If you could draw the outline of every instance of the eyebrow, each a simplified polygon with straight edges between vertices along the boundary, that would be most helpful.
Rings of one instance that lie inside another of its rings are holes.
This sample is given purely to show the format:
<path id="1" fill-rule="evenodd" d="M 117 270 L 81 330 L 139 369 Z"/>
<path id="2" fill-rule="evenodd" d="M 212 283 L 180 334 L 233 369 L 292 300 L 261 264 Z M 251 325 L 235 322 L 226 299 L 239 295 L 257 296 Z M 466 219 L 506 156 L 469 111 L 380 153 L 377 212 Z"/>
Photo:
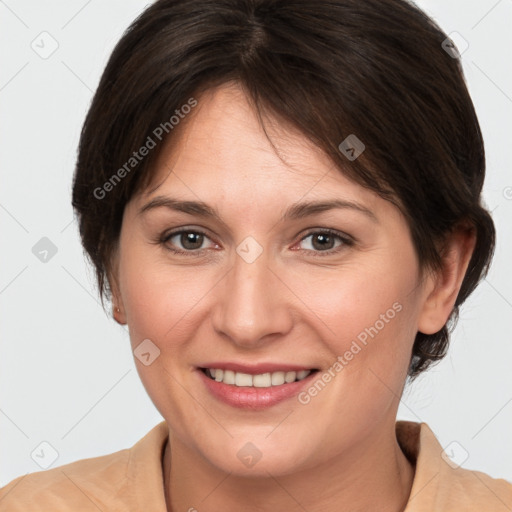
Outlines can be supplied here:
<path id="1" fill-rule="evenodd" d="M 374 222 L 378 223 L 378 219 L 374 213 L 363 205 L 353 201 L 337 199 L 329 200 L 294 203 L 285 211 L 281 217 L 280 221 L 299 219 L 333 209 L 351 209 L 362 213 Z M 138 215 L 141 215 L 150 210 L 163 207 L 173 210 L 206 218 L 212 218 L 223 224 L 225 224 L 220 217 L 218 211 L 202 201 L 194 201 L 180 200 L 164 196 L 157 196 L 139 209 Z"/>
<path id="2" fill-rule="evenodd" d="M 371 210 L 359 203 L 353 201 L 337 199 L 332 200 L 297 203 L 289 207 L 284 213 L 281 220 L 294 219 L 298 219 L 333 209 L 352 209 L 364 214 L 374 222 L 378 223 L 378 220 L 375 214 Z"/>

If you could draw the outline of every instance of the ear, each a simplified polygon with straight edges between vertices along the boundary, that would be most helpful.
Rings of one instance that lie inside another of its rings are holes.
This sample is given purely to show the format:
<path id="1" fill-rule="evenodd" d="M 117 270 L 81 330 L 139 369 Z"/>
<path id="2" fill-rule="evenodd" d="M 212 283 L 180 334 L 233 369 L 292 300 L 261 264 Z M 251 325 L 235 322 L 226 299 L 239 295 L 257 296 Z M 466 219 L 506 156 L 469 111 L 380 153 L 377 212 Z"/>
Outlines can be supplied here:
<path id="1" fill-rule="evenodd" d="M 124 325 L 127 323 L 124 305 L 119 284 L 119 260 L 117 250 L 115 250 L 111 260 L 107 278 L 112 296 L 112 314 L 117 323 Z"/>
<path id="2" fill-rule="evenodd" d="M 441 268 L 430 275 L 427 279 L 426 294 L 418 321 L 418 331 L 427 334 L 434 334 L 443 328 L 451 314 L 468 266 L 476 244 L 476 234 L 474 228 L 466 226 L 458 226 L 444 239 L 441 251 Z"/>

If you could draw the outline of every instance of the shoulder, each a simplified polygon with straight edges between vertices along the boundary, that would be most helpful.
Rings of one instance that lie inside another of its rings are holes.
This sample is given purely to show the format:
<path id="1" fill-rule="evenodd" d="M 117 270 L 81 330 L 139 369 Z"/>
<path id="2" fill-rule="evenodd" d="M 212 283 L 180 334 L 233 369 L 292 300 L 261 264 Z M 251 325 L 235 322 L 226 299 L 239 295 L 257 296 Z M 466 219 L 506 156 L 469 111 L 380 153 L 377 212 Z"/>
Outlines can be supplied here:
<path id="1" fill-rule="evenodd" d="M 492 512 L 502 512 L 506 510 L 512 510 L 512 483 L 502 479 L 493 478 L 488 475 L 478 471 L 473 471 L 460 468 L 452 470 L 449 478 L 440 484 L 440 497 L 445 500 L 448 505 L 452 507 L 463 504 L 467 506 L 466 510 L 470 510 Z"/>
<path id="2" fill-rule="evenodd" d="M 52 509 L 58 511 L 72 506 L 77 510 L 97 510 L 108 501 L 104 498 L 111 499 L 112 488 L 121 488 L 130 454 L 128 449 L 107 455 L 81 460 L 48 470 L 31 473 L 16 478 L 0 490 L 0 511 L 18 512 L 28 510 L 35 511 Z"/>
<path id="3" fill-rule="evenodd" d="M 483 473 L 462 468 L 456 461 L 467 458 L 467 453 L 460 443 L 454 442 L 443 448 L 427 424 L 398 421 L 397 426 L 397 439 L 404 453 L 415 466 L 415 474 L 410 496 L 405 512 L 420 512 L 434 510 L 438 512 L 450 512 L 454 510 L 463 510 L 467 512 L 502 512 L 512 509 L 512 483 L 502 479 L 495 479 Z"/>
<path id="4" fill-rule="evenodd" d="M 159 497 L 159 478 L 161 481 L 161 452 L 167 438 L 165 421 L 155 427 L 132 447 L 110 454 L 92 458 L 84 459 L 44 471 L 26 474 L 13 480 L 0 490 L 0 512 L 18 512 L 30 510 L 32 512 L 57 512 L 73 510 L 87 511 L 110 510 L 131 510 L 143 495 L 153 494 Z"/>

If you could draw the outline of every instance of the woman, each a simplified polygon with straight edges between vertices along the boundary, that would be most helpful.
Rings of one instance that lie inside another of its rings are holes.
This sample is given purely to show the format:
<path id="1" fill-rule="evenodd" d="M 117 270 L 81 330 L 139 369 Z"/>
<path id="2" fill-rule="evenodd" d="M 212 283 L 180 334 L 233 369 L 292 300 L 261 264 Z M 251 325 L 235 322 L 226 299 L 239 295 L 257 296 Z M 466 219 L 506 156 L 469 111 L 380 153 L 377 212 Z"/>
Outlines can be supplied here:
<path id="1" fill-rule="evenodd" d="M 151 399 L 165 419 L 131 449 L 15 479 L 0 494 L 2 510 L 281 510 L 498 511 L 512 508 L 512 484 L 456 467 L 426 424 L 395 421 L 398 405 L 407 377 L 414 378 L 446 354 L 449 325 L 487 270 L 494 247 L 494 225 L 480 200 L 485 168 L 482 137 L 454 47 L 446 44 L 446 35 L 417 8 L 401 0 L 278 1 L 274 0 L 158 0 L 131 25 L 112 54 L 88 114 L 81 137 L 73 194 L 83 245 L 96 271 L 101 296 L 111 301 L 115 320 L 128 326 L 138 371 Z"/>

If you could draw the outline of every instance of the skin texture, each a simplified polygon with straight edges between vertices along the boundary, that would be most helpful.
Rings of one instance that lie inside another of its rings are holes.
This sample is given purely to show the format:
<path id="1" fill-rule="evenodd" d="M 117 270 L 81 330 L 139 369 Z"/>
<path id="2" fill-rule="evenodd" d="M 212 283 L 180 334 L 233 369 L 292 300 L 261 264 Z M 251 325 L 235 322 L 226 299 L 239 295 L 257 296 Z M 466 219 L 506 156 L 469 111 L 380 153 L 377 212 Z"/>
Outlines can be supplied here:
<path id="1" fill-rule="evenodd" d="M 164 454 L 164 476 L 169 510 L 276 510 L 338 511 L 342 503 L 347 510 L 403 510 L 408 498 L 414 471 L 397 444 L 394 428 L 399 399 L 403 389 L 415 334 L 437 332 L 450 316 L 474 243 L 470 232 L 458 230 L 446 241 L 444 267 L 436 274 L 427 272 L 422 279 L 407 223 L 395 206 L 345 177 L 318 149 L 292 127 L 268 118 L 264 124 L 277 152 L 271 145 L 243 92 L 233 83 L 204 94 L 180 136 L 160 154 L 153 183 L 127 204 L 111 279 L 118 322 L 128 324 L 133 349 L 148 338 L 160 349 L 160 356 L 148 367 L 135 360 L 144 387 L 169 426 L 170 442 Z M 295 397 L 260 411 L 234 408 L 215 399 L 203 384 L 196 369 L 204 361 L 277 362 L 328 370 L 366 328 L 370 327 L 397 302 L 402 307 L 314 398 L 302 405 Z M 280 220 L 285 209 L 296 202 L 339 199 L 356 202 L 371 211 L 376 219 L 353 208 L 333 209 L 298 219 Z M 140 208 L 159 195 L 206 203 L 217 210 L 221 221 L 159 207 L 139 214 Z M 178 235 L 163 244 L 154 243 L 164 233 L 179 227 L 207 232 L 202 246 L 184 255 L 173 254 L 168 247 L 185 250 Z M 238 245 L 250 235 L 264 250 L 254 262 L 248 263 L 235 252 Z M 331 228 L 354 239 L 352 246 L 336 239 L 322 251 L 313 234 Z M 248 441 L 263 455 L 256 465 L 247 468 L 236 455 Z"/>

